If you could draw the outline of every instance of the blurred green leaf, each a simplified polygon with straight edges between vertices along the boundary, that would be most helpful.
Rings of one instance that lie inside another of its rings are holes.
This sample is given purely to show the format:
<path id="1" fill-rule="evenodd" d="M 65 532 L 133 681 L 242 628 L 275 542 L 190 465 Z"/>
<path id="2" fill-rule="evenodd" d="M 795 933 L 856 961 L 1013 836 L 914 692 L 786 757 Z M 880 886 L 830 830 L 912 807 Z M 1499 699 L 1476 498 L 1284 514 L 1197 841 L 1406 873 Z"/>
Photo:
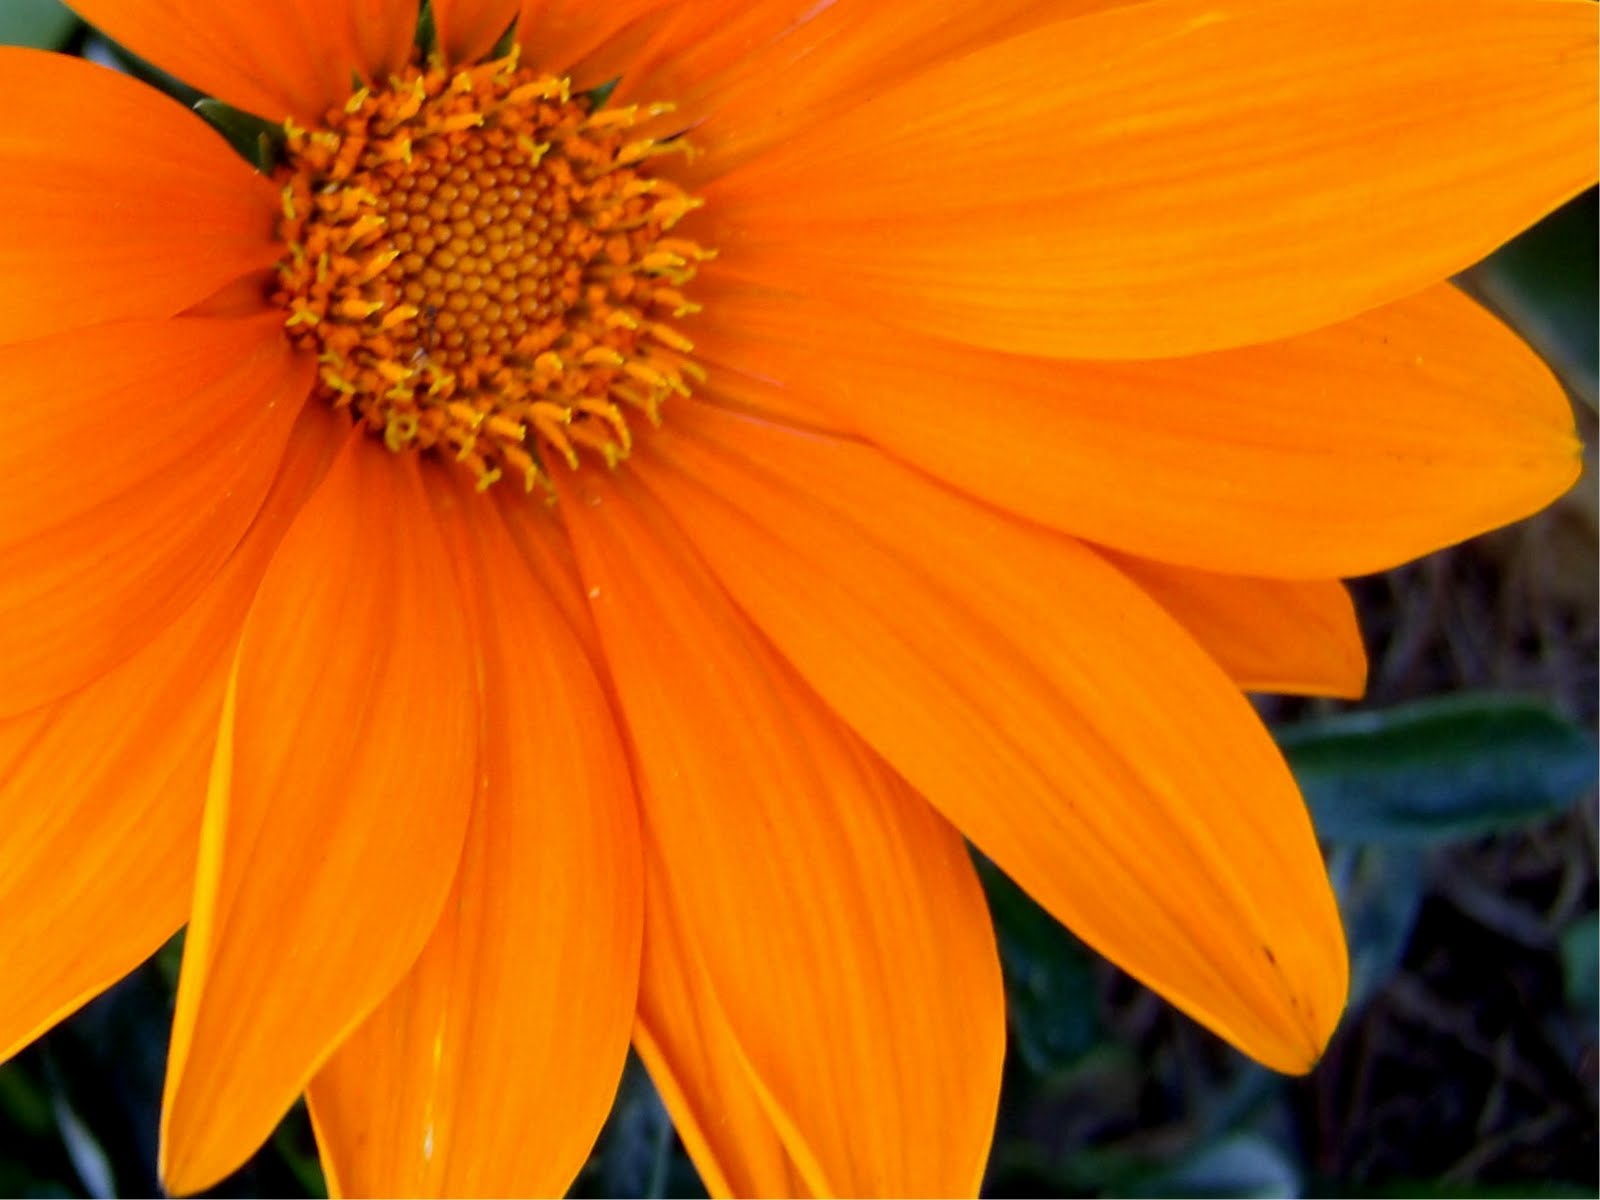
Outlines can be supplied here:
<path id="1" fill-rule="evenodd" d="M 1299 1170 L 1283 1151 L 1261 1135 L 1245 1133 L 1231 1136 L 1206 1147 L 1182 1163 L 1142 1180 L 1127 1191 L 1128 1195 L 1158 1197 L 1221 1197 L 1264 1198 L 1300 1196 L 1302 1185 Z"/>
<path id="2" fill-rule="evenodd" d="M 175 996 L 180 976 L 183 953 L 186 937 L 187 927 L 179 929 L 152 957 L 151 962 L 156 973 L 169 995 Z"/>
<path id="3" fill-rule="evenodd" d="M 0 0 L 0 45 L 13 45 L 47 49 L 57 49 L 64 45 L 79 24 L 76 16 L 58 0 Z"/>
<path id="4" fill-rule="evenodd" d="M 165 1064 L 165 1036 L 170 1016 L 170 995 L 148 968 L 131 974 L 85 1006 L 67 1023 L 53 1031 L 42 1045 L 56 1116 L 56 1133 L 83 1187 L 93 1187 L 83 1173 L 92 1170 L 92 1154 L 76 1141 L 82 1128 L 93 1131 L 94 1142 L 114 1166 L 117 1183 L 130 1194 L 150 1194 L 159 1186 L 154 1149 Z"/>
<path id="5" fill-rule="evenodd" d="M 117 1192 L 107 1154 L 84 1123 L 73 1110 L 62 1093 L 58 1090 L 54 1097 L 54 1108 L 57 1126 L 63 1145 L 85 1191 L 90 1196 L 100 1198 L 116 1196 Z"/>
<path id="6" fill-rule="evenodd" d="M 1562 934 L 1560 944 L 1567 999 L 1573 1011 L 1592 1025 L 1600 1012 L 1600 914 L 1588 913 L 1572 923 Z"/>
<path id="7" fill-rule="evenodd" d="M 76 1193 L 59 1181 L 42 1179 L 4 1163 L 0 1163 L 0 1195 L 6 1196 L 27 1197 L 37 1200 L 70 1200 Z"/>
<path id="8" fill-rule="evenodd" d="M 1595 284 L 1595 261 L 1600 249 L 1600 203 L 1592 189 L 1542 220 L 1469 272 L 1464 281 L 1513 325 L 1539 352 L 1573 392 L 1593 408 L 1597 401 L 1597 355 L 1600 351 L 1600 305 Z"/>
<path id="9" fill-rule="evenodd" d="M 1058 1071 L 1091 1050 L 1098 1036 L 1097 1000 L 1090 959 L 1079 942 L 987 859 L 978 863 L 996 930 L 1006 981 L 1006 995 L 1013 1047 L 1031 1072 L 1040 1076 Z"/>
<path id="10" fill-rule="evenodd" d="M 1329 869 L 1339 900 L 1351 960 L 1350 1009 L 1355 1010 L 1389 980 L 1402 959 L 1421 908 L 1425 883 L 1421 852 L 1413 848 L 1339 845 L 1330 856 Z"/>
<path id="11" fill-rule="evenodd" d="M 37 1135 L 45 1133 L 53 1127 L 54 1121 L 49 1098 L 19 1061 L 13 1060 L 0 1069 L 0 1114 L 29 1134 Z"/>
<path id="12" fill-rule="evenodd" d="M 614 1107 L 612 1137 L 608 1140 L 601 1177 L 605 1190 L 614 1195 L 657 1197 L 664 1195 L 674 1142 L 673 1127 L 663 1106 L 636 1063 L 629 1063 L 632 1073 L 620 1090 Z"/>
<path id="13" fill-rule="evenodd" d="M 1424 843 L 1475 836 L 1518 827 L 1566 810 L 1594 785 L 1597 770 L 1595 745 L 1587 734 L 1545 706 L 1521 699 L 1475 695 L 1432 700 L 1378 712 L 1350 713 L 1280 729 L 1276 736 L 1308 800 L 1318 833 L 1331 841 Z"/>
<path id="14" fill-rule="evenodd" d="M 295 1115 L 301 1121 L 280 1123 L 269 1143 L 271 1150 L 293 1176 L 308 1196 L 328 1196 L 328 1190 L 321 1163 L 314 1149 L 307 1150 L 296 1135 L 303 1130 L 306 1118 L 304 1100 L 299 1100 L 295 1107 Z"/>
<path id="15" fill-rule="evenodd" d="M 705 1190 L 676 1135 L 670 1117 L 644 1066 L 630 1053 L 608 1121 L 595 1150 L 569 1195 L 580 1200 L 590 1196 L 685 1197 L 704 1197 Z"/>
<path id="16" fill-rule="evenodd" d="M 1349 1197 L 1382 1200 L 1593 1200 L 1596 1190 L 1554 1180 L 1529 1179 L 1525 1182 L 1499 1185 L 1486 1183 L 1420 1179 L 1416 1180 L 1387 1181 L 1379 1186 L 1337 1185 L 1337 1194 Z"/>

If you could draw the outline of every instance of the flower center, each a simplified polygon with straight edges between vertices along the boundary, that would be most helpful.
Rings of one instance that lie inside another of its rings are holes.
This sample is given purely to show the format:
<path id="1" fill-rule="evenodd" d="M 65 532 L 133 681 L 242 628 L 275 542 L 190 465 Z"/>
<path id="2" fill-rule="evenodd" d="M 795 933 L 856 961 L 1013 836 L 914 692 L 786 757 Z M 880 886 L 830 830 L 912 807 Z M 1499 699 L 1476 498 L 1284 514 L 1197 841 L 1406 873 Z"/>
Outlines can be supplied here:
<path id="1" fill-rule="evenodd" d="M 530 491 L 542 481 L 551 453 L 576 469 L 585 450 L 614 466 L 630 449 L 629 411 L 637 410 L 656 423 L 663 400 L 703 377 L 674 322 L 698 309 L 681 290 L 711 253 L 669 231 L 701 202 L 648 169 L 657 156 L 686 149 L 681 141 L 639 137 L 634 126 L 670 111 L 666 105 L 596 108 L 563 80 L 522 69 L 513 55 L 458 72 L 414 66 L 381 90 L 361 89 L 318 131 L 287 125 L 280 234 L 286 246 L 276 295 L 292 339 L 318 354 L 321 397 L 351 414 L 393 451 L 424 450 L 454 458 L 475 474 L 481 490 L 508 474 Z"/>

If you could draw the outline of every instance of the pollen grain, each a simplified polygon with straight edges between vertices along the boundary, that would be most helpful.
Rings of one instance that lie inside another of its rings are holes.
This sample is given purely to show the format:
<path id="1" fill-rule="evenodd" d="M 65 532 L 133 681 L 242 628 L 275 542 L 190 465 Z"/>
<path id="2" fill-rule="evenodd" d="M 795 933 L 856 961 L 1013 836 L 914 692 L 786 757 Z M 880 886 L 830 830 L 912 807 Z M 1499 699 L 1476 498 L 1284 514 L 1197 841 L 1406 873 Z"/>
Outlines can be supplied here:
<path id="1" fill-rule="evenodd" d="M 678 322 L 698 309 L 682 292 L 710 252 L 671 231 L 700 202 L 649 168 L 661 156 L 686 150 L 681 140 L 640 137 L 639 128 L 670 110 L 666 105 L 594 108 L 586 96 L 572 96 L 567 81 L 523 69 L 514 55 L 463 70 L 415 66 L 382 89 L 361 89 L 317 131 L 286 125 L 280 232 L 287 251 L 279 266 L 276 296 L 292 339 L 318 356 L 320 395 L 361 423 L 393 451 L 425 450 L 458 461 L 473 473 L 481 490 L 507 475 L 530 491 L 543 482 L 552 456 L 577 469 L 583 451 L 615 466 L 631 449 L 630 412 L 659 422 L 662 403 L 702 377 Z"/>

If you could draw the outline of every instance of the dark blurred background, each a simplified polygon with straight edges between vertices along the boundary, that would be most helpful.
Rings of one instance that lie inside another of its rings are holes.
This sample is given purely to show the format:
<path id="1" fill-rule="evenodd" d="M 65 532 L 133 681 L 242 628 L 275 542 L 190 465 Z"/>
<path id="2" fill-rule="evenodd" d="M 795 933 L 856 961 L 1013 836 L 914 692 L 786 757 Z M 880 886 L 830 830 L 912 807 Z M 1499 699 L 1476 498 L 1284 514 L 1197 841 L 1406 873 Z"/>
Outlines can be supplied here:
<path id="1" fill-rule="evenodd" d="M 1591 192 L 1515 241 L 1459 281 L 1524 334 L 1568 386 L 1589 455 L 1584 482 L 1538 518 L 1354 585 L 1372 660 L 1371 693 L 1360 706 L 1266 697 L 1260 701 L 1310 800 L 1343 907 L 1354 967 L 1351 1007 L 1322 1064 L 1306 1079 L 1282 1079 L 1250 1063 L 1085 949 L 997 873 L 983 866 L 1007 972 L 1011 1040 L 999 1126 L 985 1192 L 994 1196 L 1595 1196 L 1600 1189 L 1597 1113 L 1596 719 L 1597 679 L 1596 327 L 1597 201 Z M 159 1096 L 180 948 L 175 944 L 0 1070 L 0 1196 L 154 1195 Z M 614 1113 L 574 1191 L 575 1195 L 704 1195 L 643 1070 L 630 1062 Z M 254 1160 L 217 1192 L 229 1196 L 325 1195 L 307 1121 L 298 1109 Z M 0 0 L 0 42 L 63 49 L 116 64 L 118 54 L 53 0 Z"/>

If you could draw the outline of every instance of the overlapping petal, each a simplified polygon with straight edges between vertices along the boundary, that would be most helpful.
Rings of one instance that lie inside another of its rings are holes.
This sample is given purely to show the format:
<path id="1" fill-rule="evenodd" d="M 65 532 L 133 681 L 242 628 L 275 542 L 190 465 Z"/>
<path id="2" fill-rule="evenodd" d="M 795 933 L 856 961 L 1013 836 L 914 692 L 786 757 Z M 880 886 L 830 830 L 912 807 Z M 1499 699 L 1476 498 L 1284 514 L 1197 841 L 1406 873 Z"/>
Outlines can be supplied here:
<path id="1" fill-rule="evenodd" d="M 592 663 L 601 664 L 603 660 L 573 553 L 557 511 L 553 508 L 528 504 L 526 496 L 513 493 L 501 495 L 498 511 L 510 538 L 532 579 L 540 585 L 565 620 L 569 630 L 589 654 Z"/>
<path id="2" fill-rule="evenodd" d="M 218 2 L 203 0 L 72 0 L 72 7 L 115 40 L 196 89 L 276 123 L 289 115 L 305 124 L 319 122 L 328 108 L 342 105 L 351 94 L 353 79 L 382 83 L 405 63 L 413 45 L 419 6 L 416 0 L 275 0 L 271 3 Z"/>
<path id="3" fill-rule="evenodd" d="M 998 349 L 1058 357 L 1141 358 L 1192 353 L 1292 336 L 1400 298 L 1465 267 L 1596 179 L 1596 33 L 1593 6 L 1581 0 L 1426 0 L 1376 7 L 1362 0 L 1154 0 L 1043 27 L 944 64 L 803 132 L 705 190 L 721 250 L 757 278 L 807 284 L 895 324 Z"/>
<path id="4" fill-rule="evenodd" d="M 247 617 L 219 730 L 202 830 L 196 891 L 178 996 L 163 1108 L 162 1176 L 172 1191 L 193 1192 L 220 1180 L 256 1148 L 345 1035 L 395 987 L 433 930 L 456 872 L 471 807 L 480 672 L 467 636 L 460 594 L 413 459 L 379 453 L 355 432 L 277 550 Z"/>
<path id="5" fill-rule="evenodd" d="M 0 133 L 0 280 L 0 345 L 106 321 L 169 316 L 201 300 L 237 276 L 271 265 L 282 251 L 273 240 L 277 201 L 272 188 L 246 166 L 212 130 L 172 101 L 125 75 L 60 55 L 0 46 L 0 102 L 7 116 Z"/>
<path id="6" fill-rule="evenodd" d="M 642 50 L 619 87 L 619 97 L 645 99 L 670 97 L 676 106 L 671 119 L 688 125 L 697 153 L 680 169 L 680 178 L 696 184 L 712 180 L 810 126 L 943 62 L 1042 25 L 1114 7 L 1131 0 L 960 0 L 951 3 L 908 5 L 898 0 L 840 0 L 822 5 L 806 0 L 766 0 L 731 13 L 717 0 L 690 0 L 677 6 L 675 24 Z"/>
<path id="7" fill-rule="evenodd" d="M 719 1008 L 705 970 L 691 952 L 691 939 L 664 886 L 659 852 L 645 844 L 644 943 L 634 1041 L 703 1180 L 714 1195 L 806 1195 L 807 1189 L 763 1104 L 733 1032 Z M 522 496 L 513 496 L 498 508 L 532 579 L 540 582 L 594 662 L 605 661 L 570 547 L 550 509 L 527 504 Z"/>
<path id="8" fill-rule="evenodd" d="M 432 13 L 440 47 L 449 62 L 464 64 L 476 62 L 490 52 L 518 16 L 519 9 L 518 0 L 433 0 Z"/>
<path id="9" fill-rule="evenodd" d="M 239 547 L 196 603 L 142 650 L 83 689 L 43 709 L 0 721 L 0 908 L 7 912 L 0 938 L 0 1060 L 14 1052 L 149 955 L 184 922 L 190 901 L 206 778 L 232 652 L 245 614 L 270 555 L 332 456 L 334 418 L 320 408 L 303 411 L 271 490 Z"/>
<path id="10" fill-rule="evenodd" d="M 1336 580 L 1287 581 L 1204 572 L 1147 559 L 1104 552 L 1113 564 L 1142 588 L 1196 640 L 1234 680 L 1247 690 L 1359 698 L 1365 689 L 1367 661 L 1355 609 L 1345 584 Z"/>
<path id="11" fill-rule="evenodd" d="M 0 349 L 0 467 L 7 484 L 0 492 L 0 712 L 23 712 L 88 682 L 138 650 L 195 600 L 237 544 L 271 484 L 285 440 L 308 389 L 314 363 L 291 353 L 274 318 L 249 320 L 180 320 L 135 322 L 78 330 Z"/>
<path id="12" fill-rule="evenodd" d="M 1251 1054 L 1279 1069 L 1303 1072 L 1315 1060 L 1343 1006 L 1348 971 L 1340 925 L 1308 818 L 1282 760 L 1236 687 L 1159 606 L 1087 548 L 960 500 L 867 446 L 793 431 L 687 401 L 675 407 L 673 423 L 634 458 L 635 473 L 678 519 L 737 601 L 827 702 L 980 847 L 1085 940 Z"/>
<path id="13" fill-rule="evenodd" d="M 569 74 L 577 87 L 592 87 L 607 83 L 634 66 L 639 50 L 679 15 L 682 5 L 669 0 L 612 0 L 601 6 L 582 0 L 522 0 L 517 36 L 527 60 L 557 74 Z"/>
<path id="14" fill-rule="evenodd" d="M 660 885 L 753 1080 L 759 1099 L 810 1191 L 865 1195 L 974 1193 L 985 1163 L 997 1097 L 1004 1025 L 998 966 L 984 901 L 960 838 L 827 711 L 745 621 L 629 473 L 610 478 L 590 473 L 556 479 L 636 758 L 646 837 L 662 863 Z"/>
<path id="15" fill-rule="evenodd" d="M 709 388 L 754 411 L 781 414 L 862 435 L 963 490 L 1037 521 L 1139 555 L 1223 573 L 1316 579 L 1372 572 L 1527 515 L 1564 492 L 1576 478 L 1580 463 L 1570 406 L 1558 381 L 1522 341 L 1460 292 L 1443 284 L 1396 304 L 1294 339 L 1185 359 L 1127 363 L 1061 362 L 982 350 L 897 331 L 819 303 L 725 287 L 697 329 L 699 351 L 713 368 Z"/>
<path id="16" fill-rule="evenodd" d="M 468 599 L 483 677 L 476 796 L 459 873 L 439 924 L 411 971 L 320 1071 L 308 1093 L 324 1162 L 344 1195 L 561 1195 L 572 1182 L 608 1112 L 631 1034 L 640 958 L 642 884 L 636 813 L 626 761 L 608 703 L 581 647 L 479 497 L 439 486 L 436 497 Z"/>
<path id="17" fill-rule="evenodd" d="M 811 1193 L 762 1101 L 755 1077 L 740 1051 L 738 1040 L 693 949 L 694 935 L 675 908 L 663 881 L 665 869 L 654 849 L 646 857 L 645 943 L 635 1041 L 638 1050 L 708 1191 L 714 1196 L 805 1196 Z"/>

